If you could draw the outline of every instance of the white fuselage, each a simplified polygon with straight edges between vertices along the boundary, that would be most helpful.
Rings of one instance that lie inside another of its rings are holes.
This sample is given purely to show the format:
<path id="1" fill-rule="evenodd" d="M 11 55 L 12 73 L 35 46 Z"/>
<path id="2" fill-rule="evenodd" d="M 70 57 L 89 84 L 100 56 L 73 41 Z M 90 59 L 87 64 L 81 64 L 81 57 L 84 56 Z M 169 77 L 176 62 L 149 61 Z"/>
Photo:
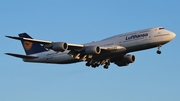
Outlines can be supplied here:
<path id="1" fill-rule="evenodd" d="M 87 45 L 91 46 L 93 45 L 103 47 L 110 47 L 115 46 L 115 49 L 117 46 L 121 46 L 126 48 L 127 49 L 123 52 L 125 53 L 142 50 L 156 47 L 160 45 L 162 45 L 172 40 L 175 36 L 176 35 L 172 32 L 160 27 L 155 27 L 157 28 L 153 28 L 142 30 L 126 33 L 117 35 L 103 40 L 86 44 L 83 45 Z M 34 59 L 24 59 L 25 62 L 32 62 L 47 63 L 51 63 L 64 64 L 69 63 L 80 62 L 80 61 L 72 57 L 67 53 L 69 52 L 68 50 L 63 52 L 56 52 L 52 50 L 50 50 L 45 52 L 34 54 L 32 55 L 34 56 L 38 56 L 38 58 Z M 122 54 L 122 52 L 116 52 L 115 54 Z M 103 54 L 99 54 L 100 57 Z M 113 55 L 114 53 L 112 51 L 112 53 Z M 108 54 L 109 56 L 111 53 Z"/>

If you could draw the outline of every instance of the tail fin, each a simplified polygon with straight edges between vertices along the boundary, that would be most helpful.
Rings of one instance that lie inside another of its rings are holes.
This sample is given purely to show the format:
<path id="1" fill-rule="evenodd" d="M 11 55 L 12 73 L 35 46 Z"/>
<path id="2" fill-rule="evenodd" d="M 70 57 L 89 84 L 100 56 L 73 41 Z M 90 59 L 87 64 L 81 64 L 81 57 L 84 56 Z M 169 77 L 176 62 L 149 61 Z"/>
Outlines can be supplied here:
<path id="1" fill-rule="evenodd" d="M 23 46 L 25 53 L 28 55 L 37 53 L 47 51 L 45 48 L 38 43 L 28 42 L 30 41 L 25 41 L 21 40 L 21 42 Z M 27 38 L 31 38 L 32 39 L 32 37 L 31 37 L 26 33 L 22 33 L 18 35 L 20 36 L 19 37 Z"/>

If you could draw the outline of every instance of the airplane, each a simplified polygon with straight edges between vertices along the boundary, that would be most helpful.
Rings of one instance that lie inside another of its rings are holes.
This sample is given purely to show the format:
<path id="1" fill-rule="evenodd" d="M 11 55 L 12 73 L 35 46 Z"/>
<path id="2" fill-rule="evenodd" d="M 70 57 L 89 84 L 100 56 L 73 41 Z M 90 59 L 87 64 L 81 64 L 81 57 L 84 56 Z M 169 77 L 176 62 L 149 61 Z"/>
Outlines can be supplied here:
<path id="1" fill-rule="evenodd" d="M 120 34 L 116 35 L 102 40 L 84 44 L 74 44 L 63 42 L 57 42 L 42 40 L 34 39 L 26 33 L 23 33 L 19 34 L 19 37 L 13 36 L 6 36 L 6 37 L 18 40 L 20 40 L 22 44 L 25 51 L 26 55 L 10 53 L 5 53 L 5 54 L 16 57 L 20 58 L 25 62 L 47 63 L 56 64 L 67 64 L 79 62 L 86 62 L 86 66 L 87 66 L 95 68 L 101 65 L 103 65 L 106 70 L 110 65 L 110 63 L 113 63 L 120 67 L 123 66 L 127 66 L 135 61 L 135 56 L 132 54 L 128 54 L 131 52 L 139 51 L 143 50 L 157 47 L 157 54 L 161 54 L 161 52 L 160 48 L 165 44 L 169 42 L 173 39 L 175 38 L 176 34 L 173 32 L 166 29 L 162 27 L 153 27 L 155 28 L 151 28 Z"/>

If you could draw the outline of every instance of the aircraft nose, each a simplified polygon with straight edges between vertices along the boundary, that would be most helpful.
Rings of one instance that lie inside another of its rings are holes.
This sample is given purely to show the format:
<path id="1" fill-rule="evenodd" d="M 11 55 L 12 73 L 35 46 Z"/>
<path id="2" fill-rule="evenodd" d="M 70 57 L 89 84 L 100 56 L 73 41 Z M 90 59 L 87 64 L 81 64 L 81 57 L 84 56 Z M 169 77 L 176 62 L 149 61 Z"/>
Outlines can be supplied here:
<path id="1" fill-rule="evenodd" d="M 177 35 L 173 32 L 171 32 L 171 36 L 173 40 L 176 36 Z"/>

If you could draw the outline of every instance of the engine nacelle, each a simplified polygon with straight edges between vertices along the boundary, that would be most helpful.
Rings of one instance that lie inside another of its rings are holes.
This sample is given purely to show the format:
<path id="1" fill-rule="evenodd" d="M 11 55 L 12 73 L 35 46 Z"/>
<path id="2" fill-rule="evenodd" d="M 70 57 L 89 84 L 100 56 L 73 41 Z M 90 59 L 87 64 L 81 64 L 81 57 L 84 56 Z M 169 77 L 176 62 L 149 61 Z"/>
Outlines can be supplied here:
<path id="1" fill-rule="evenodd" d="M 67 43 L 63 42 L 55 42 L 54 44 L 53 42 L 52 49 L 52 50 L 57 51 L 61 51 L 62 52 L 68 49 L 68 47 Z"/>
<path id="2" fill-rule="evenodd" d="M 120 67 L 123 66 L 128 66 L 130 64 L 128 63 L 124 63 L 120 61 L 118 61 L 114 63 Z"/>
<path id="3" fill-rule="evenodd" d="M 122 59 L 115 62 L 116 65 L 121 66 L 128 66 L 130 64 L 128 63 L 133 63 L 135 60 L 135 56 L 130 54 L 126 54 L 128 55 L 125 55 Z"/>
<path id="4" fill-rule="evenodd" d="M 128 54 L 124 56 L 121 60 L 122 62 L 127 63 L 133 63 L 135 60 L 135 56 L 130 54 Z"/>
<path id="5" fill-rule="evenodd" d="M 87 46 L 85 49 L 85 53 L 89 55 L 98 54 L 100 54 L 101 50 L 99 46 Z"/>

